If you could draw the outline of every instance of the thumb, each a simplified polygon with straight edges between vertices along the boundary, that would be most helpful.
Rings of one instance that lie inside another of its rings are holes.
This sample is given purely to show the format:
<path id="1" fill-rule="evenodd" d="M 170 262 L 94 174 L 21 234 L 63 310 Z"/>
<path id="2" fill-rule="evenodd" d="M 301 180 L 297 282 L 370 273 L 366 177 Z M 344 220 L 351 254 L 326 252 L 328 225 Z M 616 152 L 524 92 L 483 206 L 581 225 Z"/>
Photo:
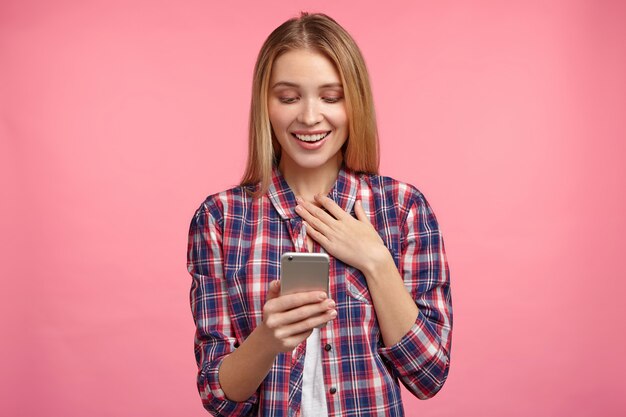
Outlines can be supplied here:
<path id="1" fill-rule="evenodd" d="M 280 282 L 279 280 L 275 280 L 270 283 L 266 301 L 276 298 L 280 296 Z"/>

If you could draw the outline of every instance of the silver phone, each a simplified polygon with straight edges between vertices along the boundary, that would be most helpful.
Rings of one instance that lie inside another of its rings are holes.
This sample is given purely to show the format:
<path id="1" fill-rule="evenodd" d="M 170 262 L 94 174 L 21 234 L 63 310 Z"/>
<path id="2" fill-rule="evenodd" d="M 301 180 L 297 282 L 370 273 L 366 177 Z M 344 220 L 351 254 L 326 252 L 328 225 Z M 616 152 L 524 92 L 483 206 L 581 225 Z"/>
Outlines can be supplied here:
<path id="1" fill-rule="evenodd" d="M 329 268 L 330 260 L 328 255 L 324 253 L 292 252 L 286 252 L 281 257 L 281 271 L 280 275 L 281 289 L 281 295 L 289 294 L 299 292 L 319 290 L 326 292 L 329 296 Z"/>

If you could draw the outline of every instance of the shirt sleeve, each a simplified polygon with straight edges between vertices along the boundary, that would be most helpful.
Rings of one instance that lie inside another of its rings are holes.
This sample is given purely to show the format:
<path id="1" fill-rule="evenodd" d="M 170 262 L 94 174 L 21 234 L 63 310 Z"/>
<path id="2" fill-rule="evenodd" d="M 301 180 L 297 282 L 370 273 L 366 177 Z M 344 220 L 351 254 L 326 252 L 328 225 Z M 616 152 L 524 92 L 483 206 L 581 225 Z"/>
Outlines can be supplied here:
<path id="1" fill-rule="evenodd" d="M 405 286 L 410 292 L 419 309 L 418 315 L 415 322 L 407 334 L 395 345 L 380 348 L 379 352 L 391 365 L 391 369 L 411 393 L 420 399 L 429 399 L 441 389 L 448 375 L 450 358 L 452 319 L 452 311 L 449 272 L 443 241 L 434 213 L 422 194 L 415 190 L 402 229 L 402 241 L 399 267 Z"/>
<path id="2" fill-rule="evenodd" d="M 194 343 L 195 356 L 198 367 L 197 385 L 204 408 L 215 416 L 247 416 L 253 413 L 257 400 L 257 394 L 242 402 L 235 402 L 228 399 L 222 390 L 218 376 L 219 368 L 224 358 L 235 349 L 235 339 L 229 314 L 227 285 L 223 275 L 222 234 L 218 223 L 210 213 L 205 204 L 196 213 L 191 222 L 188 241 L 187 266 L 192 279 L 190 294 L 190 304 L 196 328 Z"/>

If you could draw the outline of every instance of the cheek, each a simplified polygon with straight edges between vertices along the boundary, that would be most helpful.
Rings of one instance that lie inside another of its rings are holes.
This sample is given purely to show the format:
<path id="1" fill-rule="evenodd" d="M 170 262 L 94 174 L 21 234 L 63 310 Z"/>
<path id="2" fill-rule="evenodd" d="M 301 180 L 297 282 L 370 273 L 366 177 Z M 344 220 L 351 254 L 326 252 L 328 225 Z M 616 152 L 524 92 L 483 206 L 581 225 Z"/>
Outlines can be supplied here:
<path id="1" fill-rule="evenodd" d="M 279 130 L 283 130 L 287 128 L 292 122 L 294 118 L 292 109 L 287 107 L 270 103 L 268 106 L 268 115 L 271 123 L 274 129 Z"/>
<path id="2" fill-rule="evenodd" d="M 268 113 L 270 123 L 272 127 L 272 128 L 277 129 L 280 127 L 280 120 L 274 112 L 270 109 L 267 110 L 269 110 Z"/>
<path id="3" fill-rule="evenodd" d="M 335 128 L 340 129 L 348 129 L 348 119 L 346 111 L 343 109 L 337 109 L 327 113 L 327 119 Z"/>

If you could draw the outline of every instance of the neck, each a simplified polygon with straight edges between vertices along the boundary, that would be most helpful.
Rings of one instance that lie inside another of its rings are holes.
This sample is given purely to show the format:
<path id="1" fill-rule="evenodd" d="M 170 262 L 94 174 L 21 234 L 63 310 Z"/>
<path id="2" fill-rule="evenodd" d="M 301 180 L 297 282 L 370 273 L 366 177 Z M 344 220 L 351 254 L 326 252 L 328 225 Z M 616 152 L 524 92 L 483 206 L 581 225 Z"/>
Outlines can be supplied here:
<path id="1" fill-rule="evenodd" d="M 285 157 L 280 161 L 279 168 L 289 186 L 296 196 L 303 198 L 306 201 L 314 202 L 314 195 L 319 194 L 326 195 L 330 190 L 336 181 L 342 162 L 342 157 L 339 152 L 337 157 L 330 159 L 327 163 L 322 166 L 313 168 L 306 168 L 298 166 L 291 161 L 287 161 Z"/>

